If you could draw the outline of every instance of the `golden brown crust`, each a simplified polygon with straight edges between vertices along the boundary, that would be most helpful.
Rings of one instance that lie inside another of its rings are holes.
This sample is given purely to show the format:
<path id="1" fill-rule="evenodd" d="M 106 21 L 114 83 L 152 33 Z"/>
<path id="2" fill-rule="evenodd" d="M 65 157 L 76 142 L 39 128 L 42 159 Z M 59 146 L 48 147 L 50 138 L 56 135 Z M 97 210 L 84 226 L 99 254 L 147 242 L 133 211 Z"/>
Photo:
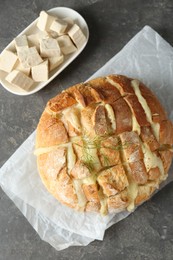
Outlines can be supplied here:
<path id="1" fill-rule="evenodd" d="M 102 171 L 99 175 L 97 179 L 99 183 L 103 190 L 103 193 L 108 196 L 108 197 L 116 194 L 120 191 L 123 191 L 128 185 L 128 180 L 124 169 L 122 165 L 117 165 Z"/>
<path id="2" fill-rule="evenodd" d="M 143 142 L 147 144 L 150 148 L 151 151 L 154 151 L 159 148 L 160 145 L 153 134 L 150 126 L 142 126 L 141 129 L 141 138 Z"/>
<path id="3" fill-rule="evenodd" d="M 160 156 L 162 160 L 165 173 L 166 175 L 168 172 L 169 168 L 170 168 L 173 156 L 173 152 L 168 150 L 163 151 L 165 150 L 161 151 L 159 151 Z"/>
<path id="4" fill-rule="evenodd" d="M 144 160 L 138 160 L 140 161 L 135 161 L 131 163 L 129 163 L 129 165 L 131 169 L 131 175 L 134 180 L 137 184 L 145 184 L 147 182 L 148 178 L 148 177 L 145 165 L 143 161 Z"/>
<path id="5" fill-rule="evenodd" d="M 161 145 L 162 144 L 173 145 L 173 125 L 171 121 L 165 120 L 161 122 L 160 125 L 160 135 L 159 140 Z"/>
<path id="6" fill-rule="evenodd" d="M 141 158 L 142 160 L 144 156 L 142 150 L 139 137 L 137 133 L 135 132 L 125 132 L 121 134 L 120 133 L 120 138 L 122 143 L 124 147 L 123 152 L 124 150 L 125 159 L 126 159 L 125 161 L 129 163 L 133 163 L 140 160 Z"/>
<path id="7" fill-rule="evenodd" d="M 149 199 L 151 195 L 156 189 L 156 187 L 154 183 L 151 183 L 147 185 L 142 185 L 138 187 L 138 191 L 137 195 L 135 199 L 135 204 L 138 205 L 145 201 Z"/>
<path id="8" fill-rule="evenodd" d="M 155 168 L 151 168 L 148 173 L 149 177 L 149 180 L 158 180 L 161 174 L 159 168 L 160 167 L 153 167 Z"/>
<path id="9" fill-rule="evenodd" d="M 90 104 L 101 101 L 102 100 L 101 97 L 98 92 L 94 89 L 88 84 L 84 83 L 80 83 L 82 84 L 78 84 L 73 87 L 70 88 L 66 90 L 67 92 L 68 93 L 76 98 L 79 103 L 81 102 L 87 106 Z M 79 92 L 81 96 L 79 97 Z M 77 94 L 76 92 L 77 89 Z M 82 99 L 84 100 L 81 100 Z"/>
<path id="10" fill-rule="evenodd" d="M 64 92 L 62 92 L 62 93 L 51 99 L 47 104 L 48 109 L 51 111 L 55 112 L 59 112 L 68 107 L 70 107 L 75 104 L 76 104 L 76 100 L 69 95 L 68 93 Z"/>
<path id="11" fill-rule="evenodd" d="M 99 202 L 89 201 L 88 201 L 86 205 L 85 210 L 91 212 L 91 211 L 94 212 L 99 212 L 99 211 L 101 207 L 100 203 Z"/>
<path id="12" fill-rule="evenodd" d="M 132 109 L 134 116 L 135 114 L 136 119 L 140 126 L 145 126 L 149 125 L 149 121 L 148 123 L 145 112 L 138 100 L 136 96 L 137 95 L 126 95 L 124 99 L 126 100 Z"/>
<path id="13" fill-rule="evenodd" d="M 85 195 L 88 201 L 93 201 L 91 202 L 99 203 L 98 189 L 96 184 L 83 184 L 82 187 Z"/>
<path id="14" fill-rule="evenodd" d="M 113 81 L 116 85 L 116 86 L 119 90 L 122 96 L 125 96 L 130 94 L 134 95 L 135 94 L 133 88 L 131 86 L 131 80 L 128 78 L 121 75 L 111 75 L 107 77 L 112 80 L 113 80 Z"/>
<path id="15" fill-rule="evenodd" d="M 119 147 L 121 148 L 121 143 L 120 145 L 118 138 L 117 140 L 116 136 L 112 136 L 105 139 L 106 140 L 101 141 L 101 143 L 99 151 L 100 160 L 103 167 L 111 166 L 119 164 L 121 164 L 121 161 Z"/>
<path id="16" fill-rule="evenodd" d="M 90 176 L 91 176 L 91 174 L 89 170 L 82 161 L 78 161 L 74 166 L 71 171 L 70 174 L 76 179 L 81 179 L 86 178 Z"/>
<path id="17" fill-rule="evenodd" d="M 65 167 L 66 161 L 66 148 L 62 147 L 63 148 L 59 148 L 46 153 L 41 154 L 38 156 L 38 160 L 39 170 L 45 177 L 48 181 L 52 179 L 52 180 L 56 180 L 62 168 Z"/>
<path id="18" fill-rule="evenodd" d="M 128 205 L 129 203 L 129 199 L 127 193 L 125 192 L 123 193 L 122 191 L 122 193 L 112 196 L 109 197 L 107 201 L 108 205 L 108 211 L 111 213 L 124 210 Z"/>
<path id="19" fill-rule="evenodd" d="M 76 90 L 75 88 L 73 94 L 74 92 L 74 96 L 77 102 L 83 106 L 81 107 L 86 107 L 86 104 L 83 96 L 80 91 L 76 88 Z"/>
<path id="20" fill-rule="evenodd" d="M 119 91 L 113 86 L 108 82 L 106 78 L 98 78 L 90 81 L 89 85 L 99 93 L 102 100 L 103 101 L 106 103 L 112 104 L 113 103 L 121 97 L 121 95 Z M 104 87 L 104 88 L 102 87 L 103 85 Z"/>
<path id="21" fill-rule="evenodd" d="M 77 198 L 73 185 L 72 181 L 68 174 L 67 173 L 67 169 L 65 166 L 61 171 L 59 175 L 58 176 L 57 183 L 54 191 L 57 198 L 63 203 L 73 208 L 75 208 L 78 201 Z"/>
<path id="22" fill-rule="evenodd" d="M 48 190 L 54 197 L 62 203 L 75 209 L 80 210 L 98 212 L 116 212 L 127 209 L 132 211 L 134 206 L 138 205 L 149 198 L 167 176 L 173 155 L 172 149 L 173 141 L 173 123 L 168 119 L 164 109 L 151 90 L 150 90 L 143 84 L 136 80 L 131 79 L 121 75 L 110 75 L 106 77 L 94 79 L 88 82 L 78 84 L 69 88 L 49 101 L 40 119 L 37 129 L 36 144 L 37 163 L 41 179 Z"/>
<path id="23" fill-rule="evenodd" d="M 103 105 L 98 105 L 95 110 L 93 116 L 93 122 L 94 128 L 96 135 L 98 135 L 102 136 L 106 134 L 107 132 L 108 134 L 108 124 L 106 119 L 106 115 L 105 108 Z"/>
<path id="24" fill-rule="evenodd" d="M 93 126 L 94 126 L 93 122 L 94 121 L 90 119 L 94 116 L 93 115 L 95 110 L 95 104 L 90 104 L 92 105 L 88 105 L 85 109 L 81 110 L 81 125 L 83 129 L 83 131 L 88 133 L 92 135 L 94 135 L 95 132 Z"/>
<path id="25" fill-rule="evenodd" d="M 167 118 L 166 112 L 161 104 L 152 91 L 143 84 L 142 85 L 141 81 L 139 87 L 142 95 L 147 101 L 147 103 L 151 111 L 151 115 L 152 115 L 153 122 L 157 123 L 157 122 L 159 123 Z"/>
<path id="26" fill-rule="evenodd" d="M 45 111 L 42 115 L 39 123 L 37 129 L 37 135 L 36 144 L 36 148 L 43 147 L 47 147 L 54 146 L 59 144 L 68 142 L 68 135 L 63 123 L 57 118 L 52 117 L 52 116 Z"/>
<path id="27" fill-rule="evenodd" d="M 132 114 L 130 108 L 123 98 L 119 98 L 119 99 L 115 101 L 112 105 L 112 107 L 115 113 L 116 123 L 116 133 L 117 135 L 123 132 L 127 131 L 131 131 L 132 129 Z"/>

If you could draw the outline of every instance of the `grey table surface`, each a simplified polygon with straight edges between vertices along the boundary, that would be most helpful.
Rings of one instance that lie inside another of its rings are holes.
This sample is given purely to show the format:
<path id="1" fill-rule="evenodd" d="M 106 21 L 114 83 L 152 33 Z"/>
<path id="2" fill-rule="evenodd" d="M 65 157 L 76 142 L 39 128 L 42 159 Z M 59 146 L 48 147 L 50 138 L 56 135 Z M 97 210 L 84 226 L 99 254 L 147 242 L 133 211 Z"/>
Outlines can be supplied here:
<path id="1" fill-rule="evenodd" d="M 41 10 L 47 10 L 54 7 L 61 6 L 71 7 L 81 13 L 86 20 L 88 24 L 90 32 L 90 38 L 87 46 L 80 56 L 66 69 L 46 87 L 34 95 L 23 97 L 17 96 L 8 92 L 2 87 L 0 87 L 0 163 L 1 167 L 22 143 L 36 128 L 39 118 L 48 99 L 69 86 L 81 81 L 84 81 L 102 66 L 114 55 L 140 30 L 147 24 L 160 33 L 169 43 L 173 45 L 173 1 L 169 0 L 125 0 L 121 1 L 115 0 L 102 1 L 96 0 L 88 0 L 78 1 L 73 0 L 65 1 L 61 0 L 57 1 L 51 0 L 12 0 L 0 0 L 0 50 L 2 51 L 11 40 L 36 18 Z M 137 259 L 154 260 L 156 259 L 173 260 L 173 183 L 171 183 L 140 207 L 128 217 L 107 230 L 103 241 L 95 241 L 85 247 L 72 247 L 58 252 L 47 243 L 41 240 L 39 236 L 21 213 L 0 188 L 0 260 L 21 260 L 76 259 L 103 259 L 130 260 Z"/>

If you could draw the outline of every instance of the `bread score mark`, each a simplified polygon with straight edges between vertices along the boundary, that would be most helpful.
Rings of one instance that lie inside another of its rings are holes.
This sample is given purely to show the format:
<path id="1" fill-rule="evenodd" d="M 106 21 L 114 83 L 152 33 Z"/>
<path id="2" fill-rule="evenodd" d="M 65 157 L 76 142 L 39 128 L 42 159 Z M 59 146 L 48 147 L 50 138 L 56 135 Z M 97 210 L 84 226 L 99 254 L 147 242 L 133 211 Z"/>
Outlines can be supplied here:
<path id="1" fill-rule="evenodd" d="M 140 126 L 134 114 L 132 107 L 128 101 L 126 100 L 125 100 L 127 104 L 128 104 L 130 109 L 132 113 L 132 131 L 134 131 L 138 133 L 139 136 L 141 131 L 140 129 Z M 120 84 L 116 82 L 112 79 L 109 77 L 107 77 L 107 81 L 112 85 L 118 89 L 122 97 L 122 98 L 126 96 L 125 95 L 127 95 L 127 93 L 125 94 L 124 90 L 122 89 L 124 88 L 121 88 Z"/>
<path id="2" fill-rule="evenodd" d="M 107 113 L 107 116 L 110 122 L 111 128 L 111 132 L 113 132 L 114 133 L 116 129 L 116 125 L 115 114 L 113 109 L 111 105 L 109 104 L 105 104 L 105 108 Z"/>
<path id="3" fill-rule="evenodd" d="M 148 105 L 146 100 L 145 99 L 142 95 L 140 91 L 139 86 L 140 82 L 136 79 L 131 81 L 131 84 L 138 99 L 138 100 L 143 108 L 144 110 L 148 121 L 151 125 L 151 127 L 155 136 L 158 142 L 159 140 L 159 136 L 160 124 L 158 123 L 154 123 L 152 119 L 152 116 L 151 111 Z"/>
<path id="4" fill-rule="evenodd" d="M 83 184 L 82 180 L 79 180 L 73 179 L 73 182 L 76 193 L 78 200 L 79 209 L 82 210 L 86 209 L 85 208 L 85 204 L 86 206 L 87 201 L 86 197 L 82 188 L 82 184 Z"/>
<path id="5" fill-rule="evenodd" d="M 163 164 L 161 158 L 156 155 L 156 153 L 151 151 L 149 147 L 146 143 L 143 143 L 141 147 L 142 147 L 143 152 L 144 156 L 144 161 L 147 171 L 148 171 L 153 168 L 158 167 L 160 171 L 161 175 L 161 180 L 165 180 L 167 176 L 168 175 L 164 175 L 164 169 Z"/>
<path id="6" fill-rule="evenodd" d="M 66 120 L 70 122 L 72 126 L 76 129 L 77 133 L 80 134 L 81 132 L 81 127 L 80 116 L 80 112 L 81 108 L 79 104 L 76 104 L 72 106 L 72 107 L 64 109 L 62 112 L 62 113 L 64 116 L 64 120 Z"/>

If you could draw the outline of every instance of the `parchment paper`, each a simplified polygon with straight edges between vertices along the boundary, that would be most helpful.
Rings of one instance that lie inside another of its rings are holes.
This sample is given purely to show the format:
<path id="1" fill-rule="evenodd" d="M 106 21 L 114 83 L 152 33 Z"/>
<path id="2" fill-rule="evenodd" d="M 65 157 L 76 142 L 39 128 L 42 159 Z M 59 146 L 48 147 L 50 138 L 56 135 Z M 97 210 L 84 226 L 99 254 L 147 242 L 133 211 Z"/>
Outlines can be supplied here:
<path id="1" fill-rule="evenodd" d="M 38 233 L 41 238 L 46 241 L 58 250 L 61 250 L 73 245 L 86 245 L 96 239 L 102 240 L 106 229 L 127 216 L 130 212 L 124 212 L 103 217 L 96 214 L 88 213 L 80 213 L 62 205 L 47 192 L 41 181 L 37 171 L 36 158 L 33 153 L 35 142 L 35 131 L 18 149 L 3 166 L 0 171 L 0 184 L 5 193 L 9 196 Z M 123 74 L 131 77 L 140 79 L 150 87 L 159 98 L 166 109 L 171 120 L 173 121 L 173 111 L 172 107 L 173 99 L 173 48 L 151 28 L 146 25 L 124 48 L 90 78 L 106 75 L 112 73 L 119 74 Z M 173 180 L 173 174 L 169 177 L 161 187 Z M 169 170 L 173 172 L 173 167 Z"/>

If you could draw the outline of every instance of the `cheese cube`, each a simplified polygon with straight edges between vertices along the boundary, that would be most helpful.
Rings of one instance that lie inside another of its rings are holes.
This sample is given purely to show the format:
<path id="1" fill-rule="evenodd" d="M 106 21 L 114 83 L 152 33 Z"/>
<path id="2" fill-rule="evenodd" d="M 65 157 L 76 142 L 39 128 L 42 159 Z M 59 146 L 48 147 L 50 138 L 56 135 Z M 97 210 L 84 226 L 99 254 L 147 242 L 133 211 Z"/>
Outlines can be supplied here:
<path id="1" fill-rule="evenodd" d="M 41 39 L 40 44 L 40 52 L 42 57 L 49 57 L 60 56 L 61 51 L 58 43 L 56 39 L 50 38 L 46 38 L 48 39 Z"/>
<path id="2" fill-rule="evenodd" d="M 64 56 L 62 54 L 61 56 L 57 56 L 49 58 L 49 70 L 51 71 L 60 65 L 64 60 Z"/>
<path id="3" fill-rule="evenodd" d="M 14 85 L 27 91 L 30 89 L 34 82 L 31 78 L 27 76 L 23 73 L 19 71 L 15 70 L 14 70 L 10 73 L 9 73 L 5 79 L 10 83 Z"/>
<path id="4" fill-rule="evenodd" d="M 66 29 L 68 24 L 66 24 L 68 23 L 62 20 L 56 19 L 58 20 L 53 21 L 50 27 L 50 31 L 51 30 L 59 34 L 60 35 L 64 33 Z"/>
<path id="5" fill-rule="evenodd" d="M 30 47 L 31 47 L 35 46 L 37 49 L 39 53 L 40 50 L 40 40 L 46 38 L 50 37 L 49 36 L 49 35 L 48 33 L 44 31 L 40 31 L 40 32 L 33 34 L 27 36 L 28 42 Z"/>
<path id="6" fill-rule="evenodd" d="M 35 66 L 39 64 L 43 61 L 36 48 L 37 47 L 24 48 L 26 47 L 21 47 L 18 51 L 18 56 L 21 63 L 24 68 L 29 68 L 33 66 Z"/>
<path id="7" fill-rule="evenodd" d="M 18 36 L 16 39 L 15 37 L 14 41 L 16 49 L 17 50 L 21 47 L 28 47 L 28 44 L 26 35 L 20 35 L 22 36 Z"/>
<path id="8" fill-rule="evenodd" d="M 28 76 L 29 76 L 30 72 L 30 68 L 24 68 L 19 60 L 18 59 L 15 65 L 14 69 L 22 72 Z"/>
<path id="9" fill-rule="evenodd" d="M 42 63 L 36 66 L 32 67 L 32 79 L 37 82 L 46 81 L 47 81 L 49 77 L 48 74 L 48 60 L 47 60 Z"/>
<path id="10" fill-rule="evenodd" d="M 29 47 L 34 47 L 35 46 L 38 52 L 40 49 L 40 44 L 38 36 L 38 34 L 30 34 L 32 35 L 28 35 L 27 37 L 29 45 Z"/>
<path id="11" fill-rule="evenodd" d="M 16 55 L 12 52 L 8 50 L 5 50 L 1 53 L 0 58 L 0 70 L 2 70 L 6 72 L 11 72 L 15 65 L 15 62 L 16 64 L 18 58 L 17 55 Z"/>
<path id="12" fill-rule="evenodd" d="M 76 24 L 74 24 L 70 30 L 69 29 L 68 34 L 73 41 L 77 47 L 78 48 L 79 48 L 86 42 L 86 38 L 79 26 Z"/>
<path id="13" fill-rule="evenodd" d="M 44 11 L 42 11 L 41 10 L 40 15 L 38 19 L 37 26 L 41 31 L 49 31 L 50 29 L 50 27 L 53 21 L 57 19 L 56 17 L 49 15 Z"/>
<path id="14" fill-rule="evenodd" d="M 77 49 L 74 45 L 69 36 L 67 35 L 63 35 L 59 37 L 58 36 L 57 40 L 61 49 L 62 53 L 65 55 L 75 52 Z"/>
<path id="15" fill-rule="evenodd" d="M 51 30 L 49 32 L 52 38 L 56 38 L 61 35 L 66 34 L 70 28 L 71 28 L 74 23 L 74 22 L 71 18 L 67 17 L 65 18 L 63 18 L 62 21 L 65 21 L 67 24 L 67 26 L 64 32 L 63 33 L 59 33 L 55 31 Z"/>

